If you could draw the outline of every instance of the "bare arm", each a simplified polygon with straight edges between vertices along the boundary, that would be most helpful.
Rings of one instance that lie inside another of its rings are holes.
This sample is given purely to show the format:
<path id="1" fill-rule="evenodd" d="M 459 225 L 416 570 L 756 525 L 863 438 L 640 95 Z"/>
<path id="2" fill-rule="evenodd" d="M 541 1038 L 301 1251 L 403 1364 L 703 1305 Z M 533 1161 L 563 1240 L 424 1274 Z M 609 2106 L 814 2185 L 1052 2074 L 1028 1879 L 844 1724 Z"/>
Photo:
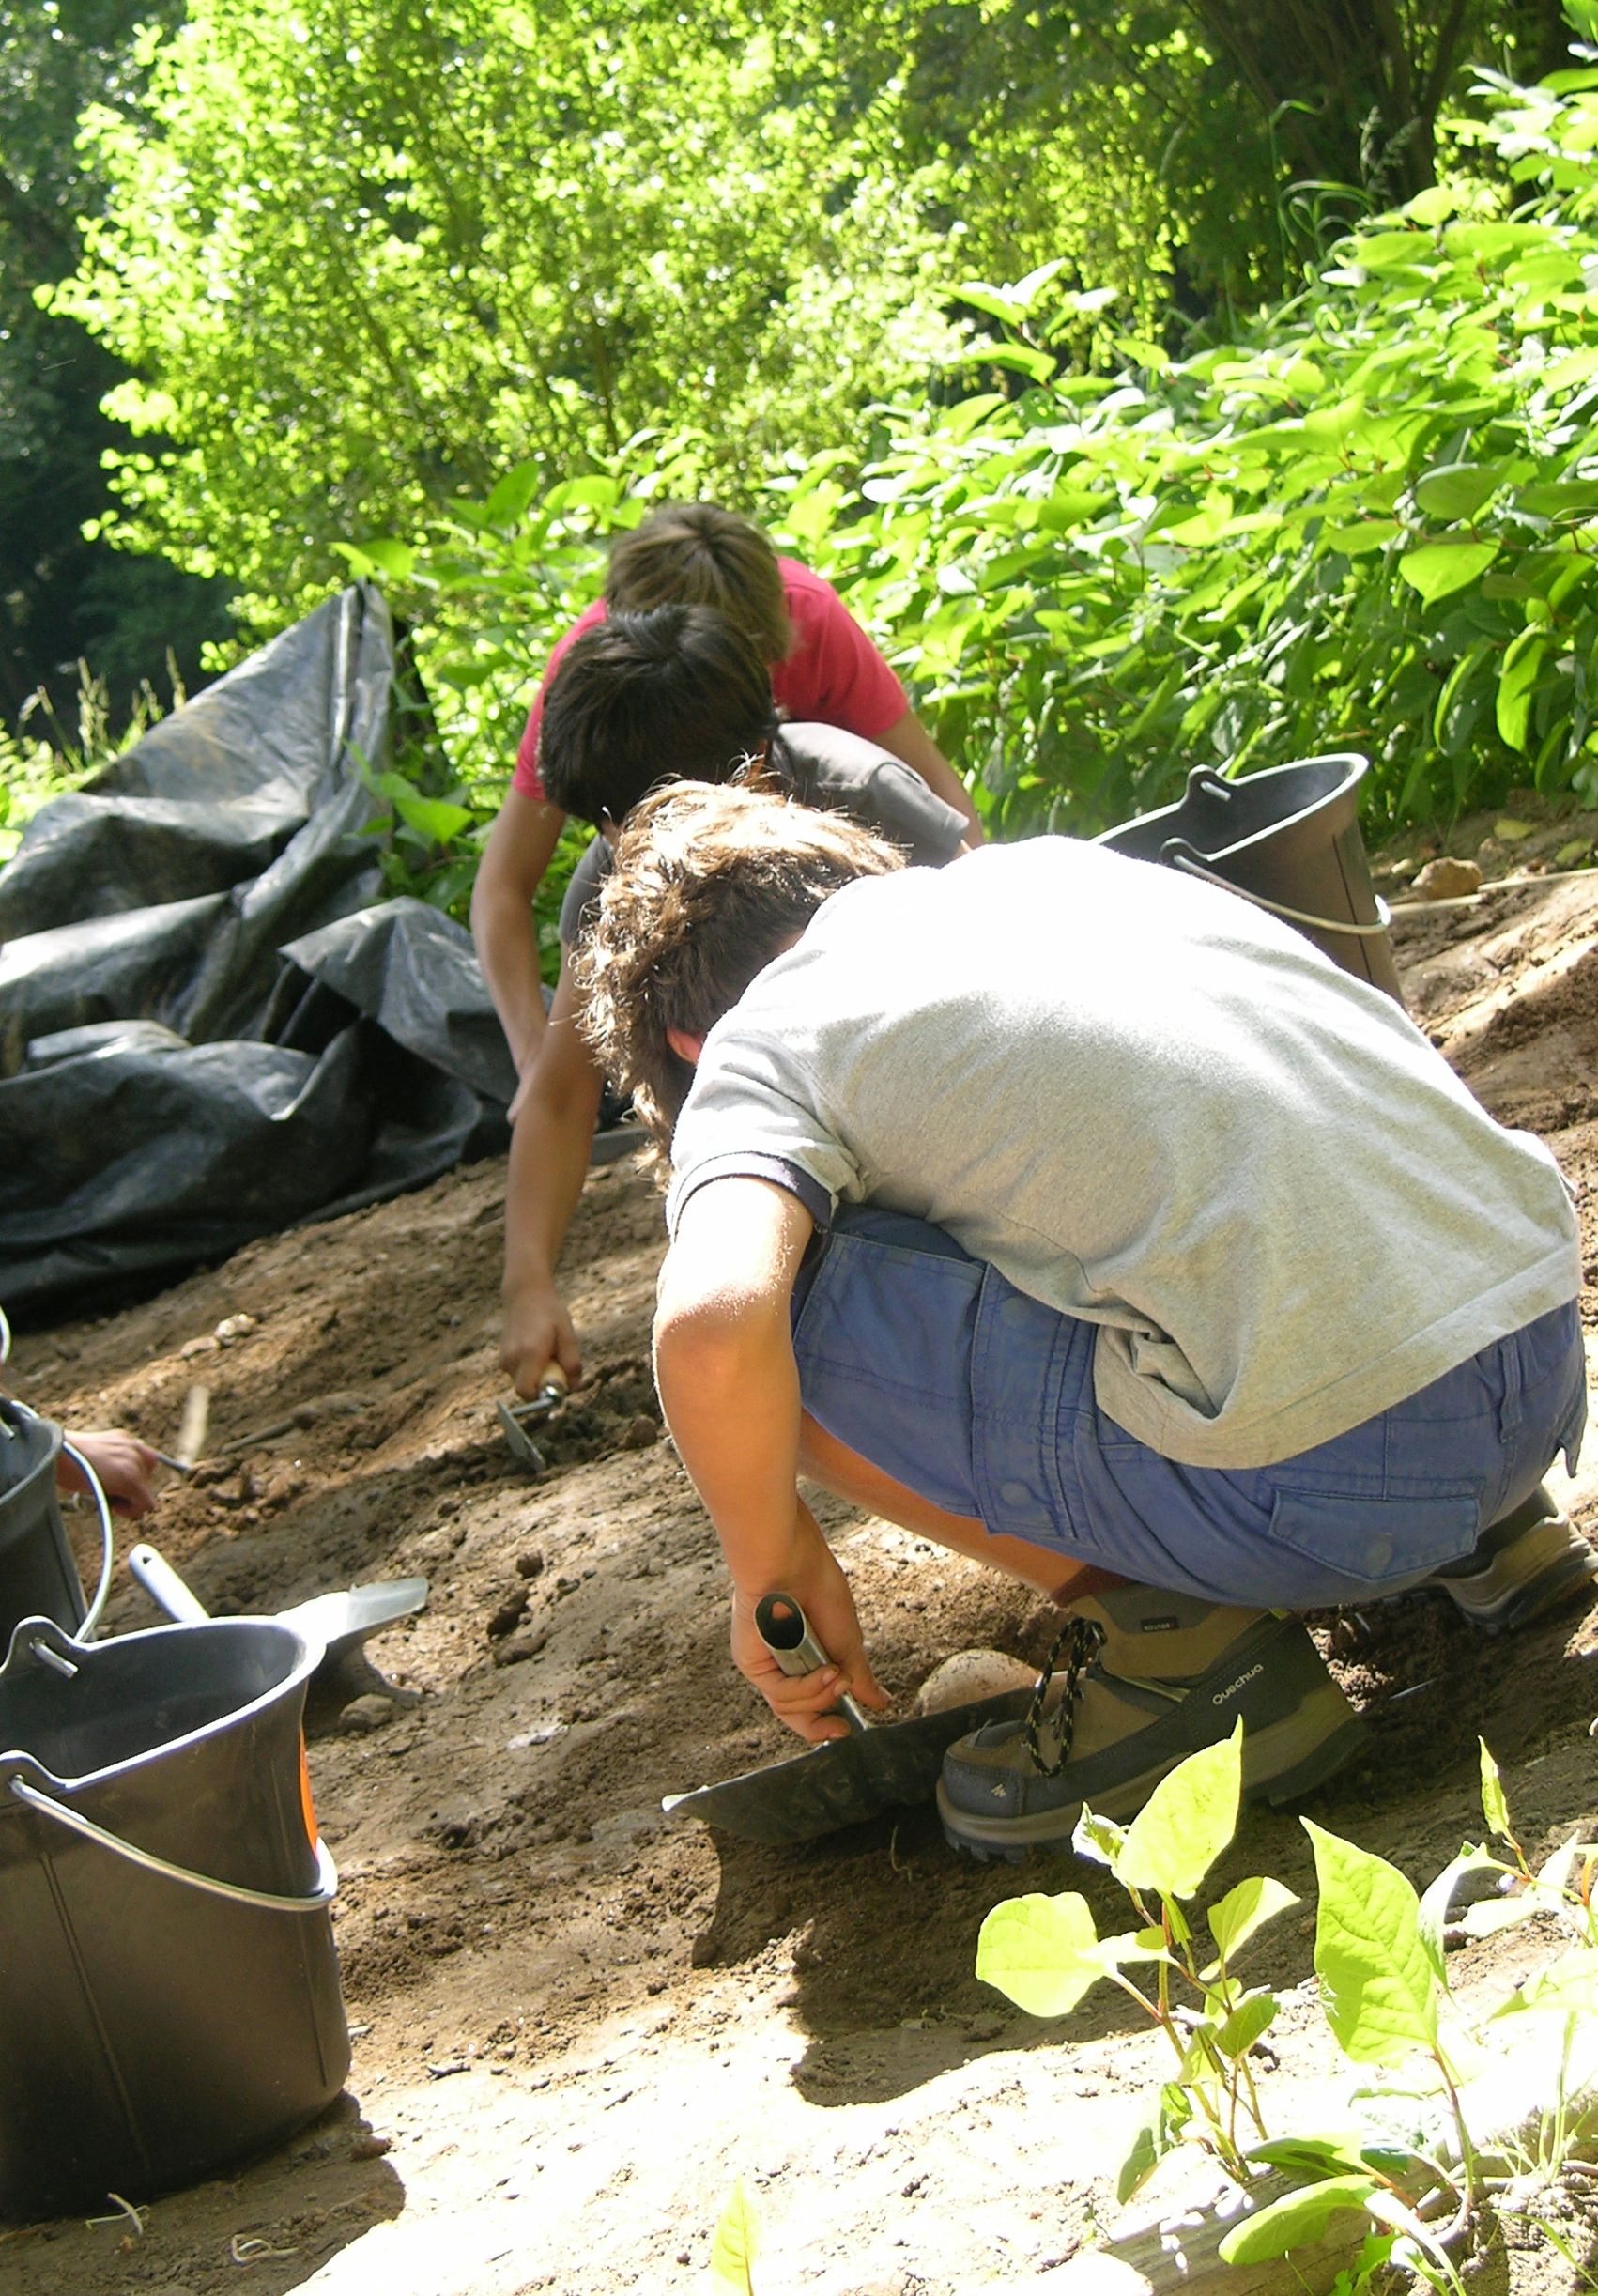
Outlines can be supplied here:
<path id="1" fill-rule="evenodd" d="M 656 1375 L 665 1413 L 677 1447 L 715 1526 L 733 1582 L 733 1659 L 782 1719 L 811 1743 L 844 1734 L 846 1724 L 825 1714 L 842 1689 L 875 1706 L 888 1703 L 871 1673 L 848 1583 L 796 1489 L 801 1403 L 789 1324 L 791 1287 L 812 1229 L 809 1216 L 789 1192 L 759 1179 L 730 1177 L 703 1185 L 685 1206 L 663 1270 L 655 1325 Z M 753 1628 L 753 1608 L 762 1595 L 781 1590 L 800 1601 L 834 1664 L 797 1680 L 784 1676 Z"/>
<path id="2" fill-rule="evenodd" d="M 523 1395 L 536 1395 L 550 1360 L 557 1360 L 571 1381 L 581 1376 L 581 1355 L 574 1327 L 556 1287 L 553 1274 L 562 1242 L 584 1183 L 604 1079 L 576 1026 L 576 998 L 565 955 L 541 1046 L 525 1078 L 514 1128 L 507 1175 L 501 1365 Z"/>
<path id="3" fill-rule="evenodd" d="M 538 948 L 531 903 L 553 853 L 565 817 L 557 808 L 529 798 L 513 787 L 507 794 L 480 864 L 470 904 L 471 926 L 479 960 L 522 1086 L 512 1104 L 513 1122 L 517 1115 L 530 1067 L 545 1034 Z"/>
<path id="4" fill-rule="evenodd" d="M 968 849 L 984 841 L 981 826 L 969 794 L 913 712 L 909 712 L 876 738 L 880 746 L 919 775 L 935 794 L 960 813 L 971 825 L 966 842 Z"/>

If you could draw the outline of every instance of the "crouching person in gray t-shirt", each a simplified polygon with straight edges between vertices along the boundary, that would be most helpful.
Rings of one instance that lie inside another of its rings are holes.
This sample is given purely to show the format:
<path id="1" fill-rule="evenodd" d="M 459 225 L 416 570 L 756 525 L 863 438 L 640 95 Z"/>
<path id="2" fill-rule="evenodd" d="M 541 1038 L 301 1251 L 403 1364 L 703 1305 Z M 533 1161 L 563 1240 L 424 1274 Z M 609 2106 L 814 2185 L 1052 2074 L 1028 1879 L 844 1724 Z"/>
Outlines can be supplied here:
<path id="1" fill-rule="evenodd" d="M 1358 1721 L 1289 1611 L 1435 1584 L 1482 1625 L 1512 1625 L 1590 1581 L 1595 1558 L 1538 1489 L 1556 1452 L 1573 1460 L 1585 1415 L 1576 1228 L 1570 1196 L 1546 1148 L 1491 1121 L 1392 1000 L 1342 972 L 1291 929 L 1229 893 L 1068 839 L 980 851 L 938 872 L 909 871 L 869 832 L 740 790 L 679 790 L 647 800 L 629 821 L 579 964 L 591 1041 L 670 1156 L 669 1231 L 655 1331 L 657 1379 L 671 1432 L 719 1533 L 733 1581 L 733 1657 L 778 1715 L 810 1741 L 839 1734 L 837 1694 L 882 1706 L 847 1584 L 795 1487 L 800 1472 L 925 1536 L 1008 1568 L 1066 1604 L 1064 1693 L 1049 1715 L 977 1732 L 946 1756 L 939 1800 L 950 1839 L 983 1853 L 1068 1840 L 1081 1802 L 1124 1816 L 1182 1755 L 1245 1722 L 1245 1788 L 1281 1799 L 1324 1778 L 1357 1744 Z M 757 1599 L 779 1588 L 801 1601 L 832 1663 L 796 1681 L 782 1674 L 753 1628 Z"/>

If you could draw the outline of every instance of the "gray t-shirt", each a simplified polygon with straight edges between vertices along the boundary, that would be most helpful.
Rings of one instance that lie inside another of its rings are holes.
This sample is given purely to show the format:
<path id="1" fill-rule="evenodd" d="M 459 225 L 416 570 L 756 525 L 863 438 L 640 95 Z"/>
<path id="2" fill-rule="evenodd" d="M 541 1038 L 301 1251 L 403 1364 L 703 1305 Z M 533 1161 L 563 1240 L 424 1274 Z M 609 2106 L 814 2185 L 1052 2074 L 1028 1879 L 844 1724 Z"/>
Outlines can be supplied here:
<path id="1" fill-rule="evenodd" d="M 914 864 L 940 865 L 956 855 L 968 830 L 964 818 L 930 789 L 918 775 L 876 744 L 835 726 L 807 722 L 783 726 L 779 739 L 780 766 L 793 798 L 819 809 L 840 811 L 890 839 Z M 614 860 L 608 840 L 596 836 L 574 871 L 561 905 L 560 927 L 562 943 L 573 945 L 579 939 Z"/>
<path id="2" fill-rule="evenodd" d="M 1143 1443 L 1184 1463 L 1238 1469 L 1268 1465 L 1348 1431 L 1579 1290 L 1574 1207 L 1547 1148 L 1492 1121 L 1393 1001 L 1342 972 L 1296 932 L 1237 897 L 1089 844 L 1047 838 L 850 886 L 826 901 L 800 941 L 765 968 L 710 1035 L 675 1133 L 668 1219 L 711 1178 L 750 1172 L 791 1188 L 823 1226 L 837 1200 L 870 1200 L 934 1221 L 1037 1301 L 1099 1324 L 1095 1388 L 1104 1411 Z"/>

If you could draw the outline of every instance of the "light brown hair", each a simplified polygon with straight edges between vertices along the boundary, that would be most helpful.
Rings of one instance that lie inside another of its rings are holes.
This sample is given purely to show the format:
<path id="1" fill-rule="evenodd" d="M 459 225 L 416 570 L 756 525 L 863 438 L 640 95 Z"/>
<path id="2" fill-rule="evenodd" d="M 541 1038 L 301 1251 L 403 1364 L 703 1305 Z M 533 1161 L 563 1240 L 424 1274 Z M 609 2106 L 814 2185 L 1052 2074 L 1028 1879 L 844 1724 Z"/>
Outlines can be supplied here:
<path id="1" fill-rule="evenodd" d="M 712 502 L 666 504 L 611 545 L 605 588 L 606 604 L 613 609 L 643 613 L 669 604 L 714 608 L 754 641 L 767 666 L 786 660 L 794 639 L 776 557 L 767 537 L 748 520 Z"/>
<path id="2" fill-rule="evenodd" d="M 573 960 L 582 1007 L 579 1025 L 615 1086 L 633 1094 L 638 1116 L 664 1149 L 692 1081 L 694 1069 L 670 1047 L 669 1028 L 700 1038 L 737 1002 L 755 977 L 835 891 L 862 877 L 890 873 L 903 865 L 896 848 L 845 816 L 740 787 L 680 783 L 642 799 L 621 833 L 595 919 Z"/>

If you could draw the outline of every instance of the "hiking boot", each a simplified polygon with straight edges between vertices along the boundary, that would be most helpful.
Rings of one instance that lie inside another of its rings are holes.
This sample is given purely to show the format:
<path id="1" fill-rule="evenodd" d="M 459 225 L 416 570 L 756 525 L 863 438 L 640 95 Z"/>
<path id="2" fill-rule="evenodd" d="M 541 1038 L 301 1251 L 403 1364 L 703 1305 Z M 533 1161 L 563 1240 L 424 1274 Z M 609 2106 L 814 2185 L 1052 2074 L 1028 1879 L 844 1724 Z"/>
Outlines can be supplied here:
<path id="1" fill-rule="evenodd" d="M 1246 1797 L 1286 1801 L 1316 1785 L 1358 1750 L 1364 1727 L 1326 1670 L 1303 1626 L 1273 1614 L 1125 1585 L 1080 1600 L 1060 1634 L 1024 1721 L 989 1724 L 956 1743 L 945 1756 L 937 1798 L 945 1835 L 954 1846 L 977 1856 L 1019 1858 L 1034 1847 L 1067 1849 L 1084 1800 L 1100 1814 L 1123 1820 L 1139 1810 L 1160 1779 L 1191 1752 L 1230 1735 L 1240 1715 L 1244 1721 L 1243 1785 Z M 1065 1647 L 1060 1695 L 1050 1705 L 1050 1675 Z"/>
<path id="2" fill-rule="evenodd" d="M 1545 1487 L 1540 1486 L 1522 1504 L 1489 1527 L 1470 1554 L 1426 1576 L 1418 1586 L 1446 1593 L 1467 1619 L 1492 1634 L 1517 1626 L 1588 1590 L 1598 1574 L 1598 1553 L 1562 1513 Z"/>

